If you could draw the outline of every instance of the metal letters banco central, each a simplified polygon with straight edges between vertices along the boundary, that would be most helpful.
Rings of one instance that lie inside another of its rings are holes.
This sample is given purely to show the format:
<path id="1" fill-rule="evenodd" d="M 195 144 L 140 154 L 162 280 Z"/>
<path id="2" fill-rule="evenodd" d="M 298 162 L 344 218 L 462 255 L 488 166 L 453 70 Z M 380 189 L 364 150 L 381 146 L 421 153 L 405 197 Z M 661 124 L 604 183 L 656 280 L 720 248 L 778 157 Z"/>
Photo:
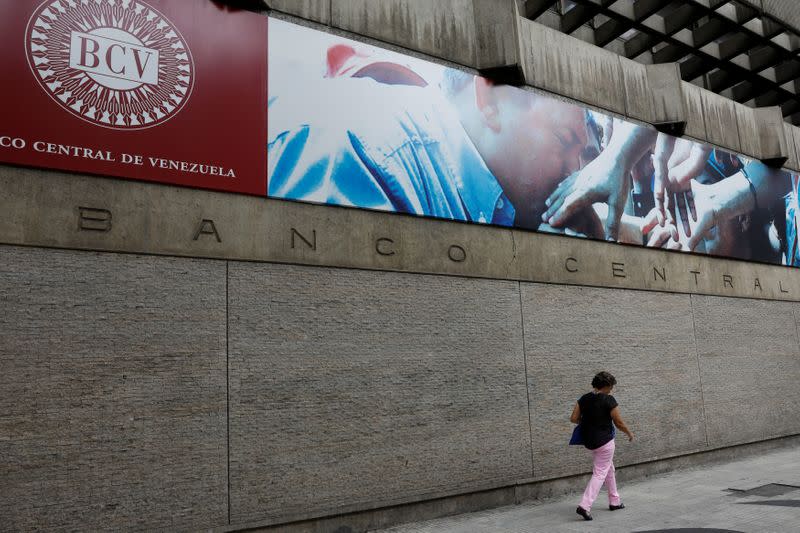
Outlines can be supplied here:
<path id="1" fill-rule="evenodd" d="M 517 230 L 261 198 L 0 166 L 0 186 L 6 193 L 0 199 L 0 244 L 19 245 L 267 262 L 433 274 L 750 298 L 800 301 L 800 271 L 784 267 L 673 252 Z"/>

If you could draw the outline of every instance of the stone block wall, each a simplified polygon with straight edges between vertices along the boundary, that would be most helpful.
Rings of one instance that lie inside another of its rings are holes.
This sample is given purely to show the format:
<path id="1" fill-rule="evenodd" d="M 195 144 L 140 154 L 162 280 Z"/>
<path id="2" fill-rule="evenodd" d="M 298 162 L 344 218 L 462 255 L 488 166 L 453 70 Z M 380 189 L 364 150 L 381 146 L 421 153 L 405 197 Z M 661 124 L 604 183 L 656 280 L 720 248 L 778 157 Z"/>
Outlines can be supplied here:
<path id="1" fill-rule="evenodd" d="M 187 531 L 227 522 L 226 339 L 225 262 L 5 247 L 0 248 L 0 442 L 0 529 L 14 531 L 127 530 L 161 528 Z"/>
<path id="2" fill-rule="evenodd" d="M 514 282 L 260 264 L 232 263 L 230 268 L 231 476 L 232 521 L 239 522 L 305 518 L 309 515 L 337 513 L 510 483 L 532 473 L 518 284 Z"/>
<path id="3" fill-rule="evenodd" d="M 552 477 L 585 472 L 587 465 L 585 449 L 564 446 L 564 438 L 572 429 L 568 415 L 577 398 L 591 388 L 589 384 L 593 375 L 602 370 L 609 370 L 620 380 L 615 395 L 620 403 L 620 409 L 638 438 L 632 445 L 620 444 L 617 458 L 618 464 L 632 464 L 705 448 L 706 442 L 702 396 L 693 328 L 693 315 L 689 296 L 532 284 L 523 284 L 521 288 L 532 424 L 534 428 L 534 466 L 536 477 Z"/>
<path id="4" fill-rule="evenodd" d="M 229 196 L 41 172 L 4 168 L 0 243 L 0 257 L 0 530 L 181 530 L 253 528 L 489 491 L 528 487 L 589 472 L 589 459 L 583 449 L 567 447 L 571 406 L 598 370 L 609 369 L 620 379 L 617 397 L 638 441 L 619 444 L 619 465 L 633 465 L 800 433 L 800 418 L 787 415 L 800 400 L 800 351 L 796 305 L 790 302 L 515 281 L 527 269 L 547 272 L 545 256 L 521 266 L 517 254 L 534 246 L 515 232 L 376 214 L 294 205 L 309 226 L 286 227 L 288 206 L 277 202 L 264 209 L 264 199 L 237 198 L 235 211 Z M 422 0 L 265 0 L 263 6 L 481 70 L 518 66 L 527 84 L 640 121 L 686 121 L 686 135 L 758 157 L 764 153 L 758 114 L 686 83 L 671 84 L 638 65 L 517 16 L 515 0 Z M 116 233 L 85 235 L 52 229 L 74 228 L 76 196 L 113 209 Z M 224 229 L 224 240 L 186 244 L 200 220 L 211 217 Z M 403 254 L 359 264 L 357 256 L 387 235 Z M 489 257 L 458 263 L 442 259 L 452 241 L 490 252 Z M 784 142 L 789 168 L 798 169 L 800 130 L 784 124 Z M 317 234 L 315 227 L 338 230 L 344 217 L 353 229 L 349 233 Z M 564 252 L 601 244 L 562 239 Z M 314 247 L 294 249 L 294 235 L 313 236 Z M 746 271 L 751 265 L 700 258 Z M 628 250 L 629 269 L 645 253 Z M 684 260 L 674 253 L 663 258 L 668 267 Z M 117 251 L 60 250 L 43 246 Z M 658 113 L 649 98 L 657 88 Z M 46 182 L 67 182 L 70 192 Z"/>
<path id="5" fill-rule="evenodd" d="M 796 306 L 741 300 L 724 302 L 712 297 L 692 296 L 693 313 L 696 318 L 696 335 L 700 373 L 703 385 L 709 444 L 713 446 L 733 445 L 798 431 L 798 418 L 792 415 L 792 404 L 797 398 L 796 371 L 800 355 L 798 351 Z"/>
<path id="6" fill-rule="evenodd" d="M 0 429 L 4 489 L 0 498 L 0 514 L 11 529 L 186 530 L 263 526 L 520 485 L 587 472 L 591 466 L 584 450 L 568 446 L 570 409 L 596 371 L 607 368 L 620 378 L 616 397 L 638 439 L 632 446 L 620 438 L 618 464 L 622 466 L 800 433 L 800 420 L 787 414 L 800 399 L 796 383 L 800 372 L 795 303 L 319 267 L 0 246 L 0 360 L 3 364 Z"/>

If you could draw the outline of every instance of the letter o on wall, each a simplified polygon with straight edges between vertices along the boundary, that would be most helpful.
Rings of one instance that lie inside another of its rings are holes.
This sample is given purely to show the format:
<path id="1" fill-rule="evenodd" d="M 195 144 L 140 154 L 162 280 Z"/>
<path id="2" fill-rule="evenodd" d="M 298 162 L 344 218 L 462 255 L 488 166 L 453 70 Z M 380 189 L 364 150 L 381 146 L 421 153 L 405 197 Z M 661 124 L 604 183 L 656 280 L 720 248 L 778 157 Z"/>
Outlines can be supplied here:
<path id="1" fill-rule="evenodd" d="M 466 250 L 462 247 L 457 245 L 452 245 L 448 250 L 448 256 L 451 261 L 459 263 L 465 262 L 467 258 L 467 254 Z"/>

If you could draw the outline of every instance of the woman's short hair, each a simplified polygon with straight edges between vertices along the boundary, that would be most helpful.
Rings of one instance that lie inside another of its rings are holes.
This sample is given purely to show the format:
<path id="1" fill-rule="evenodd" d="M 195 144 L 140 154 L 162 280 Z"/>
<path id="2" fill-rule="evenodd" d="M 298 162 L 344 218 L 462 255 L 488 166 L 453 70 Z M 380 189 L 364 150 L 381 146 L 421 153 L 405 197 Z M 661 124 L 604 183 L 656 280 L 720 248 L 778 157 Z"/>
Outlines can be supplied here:
<path id="1" fill-rule="evenodd" d="M 616 385 L 616 379 L 613 375 L 606 371 L 602 371 L 595 375 L 592 381 L 592 386 L 596 389 L 601 389 L 605 387 L 612 386 Z"/>

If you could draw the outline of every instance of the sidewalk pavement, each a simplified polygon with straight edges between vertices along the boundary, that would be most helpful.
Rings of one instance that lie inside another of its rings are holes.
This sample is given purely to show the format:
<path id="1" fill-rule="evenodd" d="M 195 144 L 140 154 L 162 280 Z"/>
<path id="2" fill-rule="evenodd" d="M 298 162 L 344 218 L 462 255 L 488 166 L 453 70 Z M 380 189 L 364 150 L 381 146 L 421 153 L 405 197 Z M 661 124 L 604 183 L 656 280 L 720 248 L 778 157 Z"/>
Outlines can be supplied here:
<path id="1" fill-rule="evenodd" d="M 555 500 L 543 502 L 527 502 L 517 505 L 400 526 L 382 531 L 396 533 L 449 532 L 457 533 L 590 532 L 601 531 L 605 532 L 746 533 L 800 533 L 800 448 L 791 448 L 728 463 L 663 474 L 634 482 L 620 483 L 619 490 L 626 509 L 610 512 L 604 487 L 592 509 L 593 521 L 585 521 L 574 512 L 582 494 L 576 493 Z"/>

